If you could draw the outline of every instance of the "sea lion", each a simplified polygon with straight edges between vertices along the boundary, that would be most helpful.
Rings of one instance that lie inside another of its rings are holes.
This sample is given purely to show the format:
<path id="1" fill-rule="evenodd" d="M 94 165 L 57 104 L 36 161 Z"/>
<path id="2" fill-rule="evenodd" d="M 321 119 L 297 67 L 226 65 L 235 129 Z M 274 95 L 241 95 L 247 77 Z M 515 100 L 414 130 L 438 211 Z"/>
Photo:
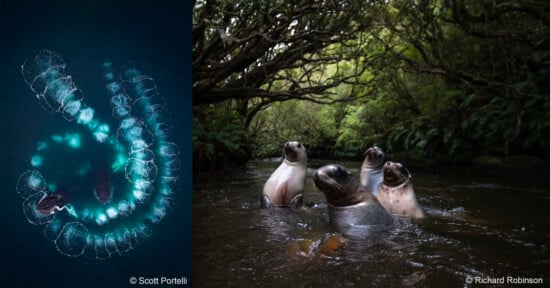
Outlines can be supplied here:
<path id="1" fill-rule="evenodd" d="M 45 215 L 50 215 L 62 210 L 65 208 L 66 201 L 60 193 L 50 194 L 48 194 L 44 193 L 43 197 L 37 202 L 36 206 L 36 210 L 42 214 Z"/>
<path id="2" fill-rule="evenodd" d="M 377 198 L 382 205 L 389 213 L 409 216 L 415 219 L 425 218 L 424 213 L 416 199 L 411 179 L 411 174 L 403 164 L 389 161 L 384 164 L 383 170 L 384 176 L 382 185 Z"/>
<path id="3" fill-rule="evenodd" d="M 364 225 L 392 224 L 393 220 L 391 216 L 380 204 L 374 195 L 366 191 L 359 181 L 354 178 L 349 170 L 340 165 L 327 165 L 318 169 L 314 174 L 313 178 L 315 186 L 325 195 L 327 202 L 330 223 L 339 227 L 344 227 Z"/>
<path id="4" fill-rule="evenodd" d="M 367 191 L 377 196 L 381 187 L 383 179 L 383 171 L 382 169 L 386 160 L 385 154 L 381 148 L 374 146 L 367 149 L 365 153 L 365 157 L 361 167 L 360 174 L 360 180 L 361 184 L 365 187 Z"/>
<path id="5" fill-rule="evenodd" d="M 274 171 L 263 187 L 263 193 L 260 201 L 263 208 L 269 208 L 274 206 L 283 207 L 292 207 L 296 208 L 301 206 L 303 202 L 303 192 L 305 183 L 307 159 L 306 148 L 299 142 L 293 141 L 284 143 L 284 159 L 280 166 Z"/>

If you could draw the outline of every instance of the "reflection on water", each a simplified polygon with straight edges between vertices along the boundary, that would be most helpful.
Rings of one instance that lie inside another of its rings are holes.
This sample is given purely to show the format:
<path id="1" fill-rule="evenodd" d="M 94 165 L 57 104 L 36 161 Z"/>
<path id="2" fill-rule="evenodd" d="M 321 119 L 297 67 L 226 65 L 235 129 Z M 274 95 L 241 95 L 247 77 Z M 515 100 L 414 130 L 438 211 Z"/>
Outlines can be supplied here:
<path id="1" fill-rule="evenodd" d="M 469 287 L 465 280 L 468 276 L 475 277 L 548 277 L 550 269 L 550 225 L 548 221 L 548 209 L 550 202 L 550 189 L 543 183 L 515 183 L 509 179 L 483 179 L 473 178 L 462 171 L 440 175 L 429 173 L 413 173 L 416 194 L 428 217 L 421 221 L 412 221 L 406 218 L 395 218 L 394 227 L 384 230 L 369 230 L 342 236 L 329 225 L 324 197 L 313 185 L 311 176 L 315 169 L 330 162 L 310 162 L 306 181 L 304 201 L 308 206 L 299 210 L 283 209 L 259 209 L 259 200 L 263 185 L 279 162 L 255 161 L 238 170 L 217 174 L 195 176 L 193 193 L 194 251 L 193 263 L 194 283 L 197 287 L 371 287 L 403 286 L 408 287 L 440 286 L 445 287 Z M 344 162 L 357 178 L 361 162 Z M 546 278 L 543 282 L 550 283 L 550 279 Z"/>

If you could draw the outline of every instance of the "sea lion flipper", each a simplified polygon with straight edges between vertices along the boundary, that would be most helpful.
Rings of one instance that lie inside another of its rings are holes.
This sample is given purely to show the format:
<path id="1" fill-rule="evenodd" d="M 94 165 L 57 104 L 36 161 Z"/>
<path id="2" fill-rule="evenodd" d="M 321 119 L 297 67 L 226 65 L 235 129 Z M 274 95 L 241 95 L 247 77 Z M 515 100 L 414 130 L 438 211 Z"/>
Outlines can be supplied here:
<path id="1" fill-rule="evenodd" d="M 300 208 L 303 204 L 303 195 L 298 195 L 292 200 L 289 206 L 292 208 Z"/>
<path id="2" fill-rule="evenodd" d="M 267 195 L 263 195 L 263 197 L 261 197 L 260 202 L 261 205 L 259 206 L 262 208 L 272 208 L 272 205 L 270 199 Z"/>

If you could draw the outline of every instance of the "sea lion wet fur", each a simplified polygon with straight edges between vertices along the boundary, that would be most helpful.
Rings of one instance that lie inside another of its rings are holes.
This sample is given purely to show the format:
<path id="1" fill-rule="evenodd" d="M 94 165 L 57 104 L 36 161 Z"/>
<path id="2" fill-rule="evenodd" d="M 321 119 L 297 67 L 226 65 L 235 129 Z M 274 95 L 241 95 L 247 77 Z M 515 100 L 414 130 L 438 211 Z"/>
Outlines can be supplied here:
<path id="1" fill-rule="evenodd" d="M 284 143 L 284 160 L 276 170 L 272 174 L 264 185 L 262 196 L 260 201 L 263 208 L 278 207 L 300 207 L 303 202 L 303 195 L 307 165 L 307 157 L 306 148 L 299 142 L 293 141 Z"/>
<path id="2" fill-rule="evenodd" d="M 365 157 L 363 162 L 361 166 L 360 175 L 360 181 L 367 191 L 377 196 L 383 181 L 383 167 L 386 161 L 386 156 L 382 149 L 375 146 L 371 147 L 365 151 Z"/>
<path id="3" fill-rule="evenodd" d="M 341 165 L 327 165 L 318 169 L 314 174 L 314 182 L 316 187 L 324 193 L 327 203 L 330 223 L 339 227 L 343 227 L 357 225 L 365 225 L 392 224 L 393 220 L 391 216 L 380 204 L 374 195 L 367 191 L 360 182 L 355 179 L 350 171 Z"/>
<path id="4" fill-rule="evenodd" d="M 420 206 L 416 198 L 412 182 L 412 178 L 410 173 L 405 166 L 400 163 L 396 163 L 389 161 L 384 164 L 384 180 L 377 196 L 380 203 L 387 211 L 393 214 L 408 216 L 414 219 L 420 219 L 426 217 Z"/>

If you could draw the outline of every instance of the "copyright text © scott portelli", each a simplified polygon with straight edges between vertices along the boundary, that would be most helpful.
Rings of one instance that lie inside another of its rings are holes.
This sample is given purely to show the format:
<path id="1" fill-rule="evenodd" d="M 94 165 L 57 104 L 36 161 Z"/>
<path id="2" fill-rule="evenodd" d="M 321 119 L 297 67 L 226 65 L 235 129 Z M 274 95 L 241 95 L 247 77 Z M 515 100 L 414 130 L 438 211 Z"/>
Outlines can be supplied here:
<path id="1" fill-rule="evenodd" d="M 130 277 L 129 282 L 133 285 L 187 285 L 187 277 L 171 277 L 173 278 L 165 277 Z"/>

